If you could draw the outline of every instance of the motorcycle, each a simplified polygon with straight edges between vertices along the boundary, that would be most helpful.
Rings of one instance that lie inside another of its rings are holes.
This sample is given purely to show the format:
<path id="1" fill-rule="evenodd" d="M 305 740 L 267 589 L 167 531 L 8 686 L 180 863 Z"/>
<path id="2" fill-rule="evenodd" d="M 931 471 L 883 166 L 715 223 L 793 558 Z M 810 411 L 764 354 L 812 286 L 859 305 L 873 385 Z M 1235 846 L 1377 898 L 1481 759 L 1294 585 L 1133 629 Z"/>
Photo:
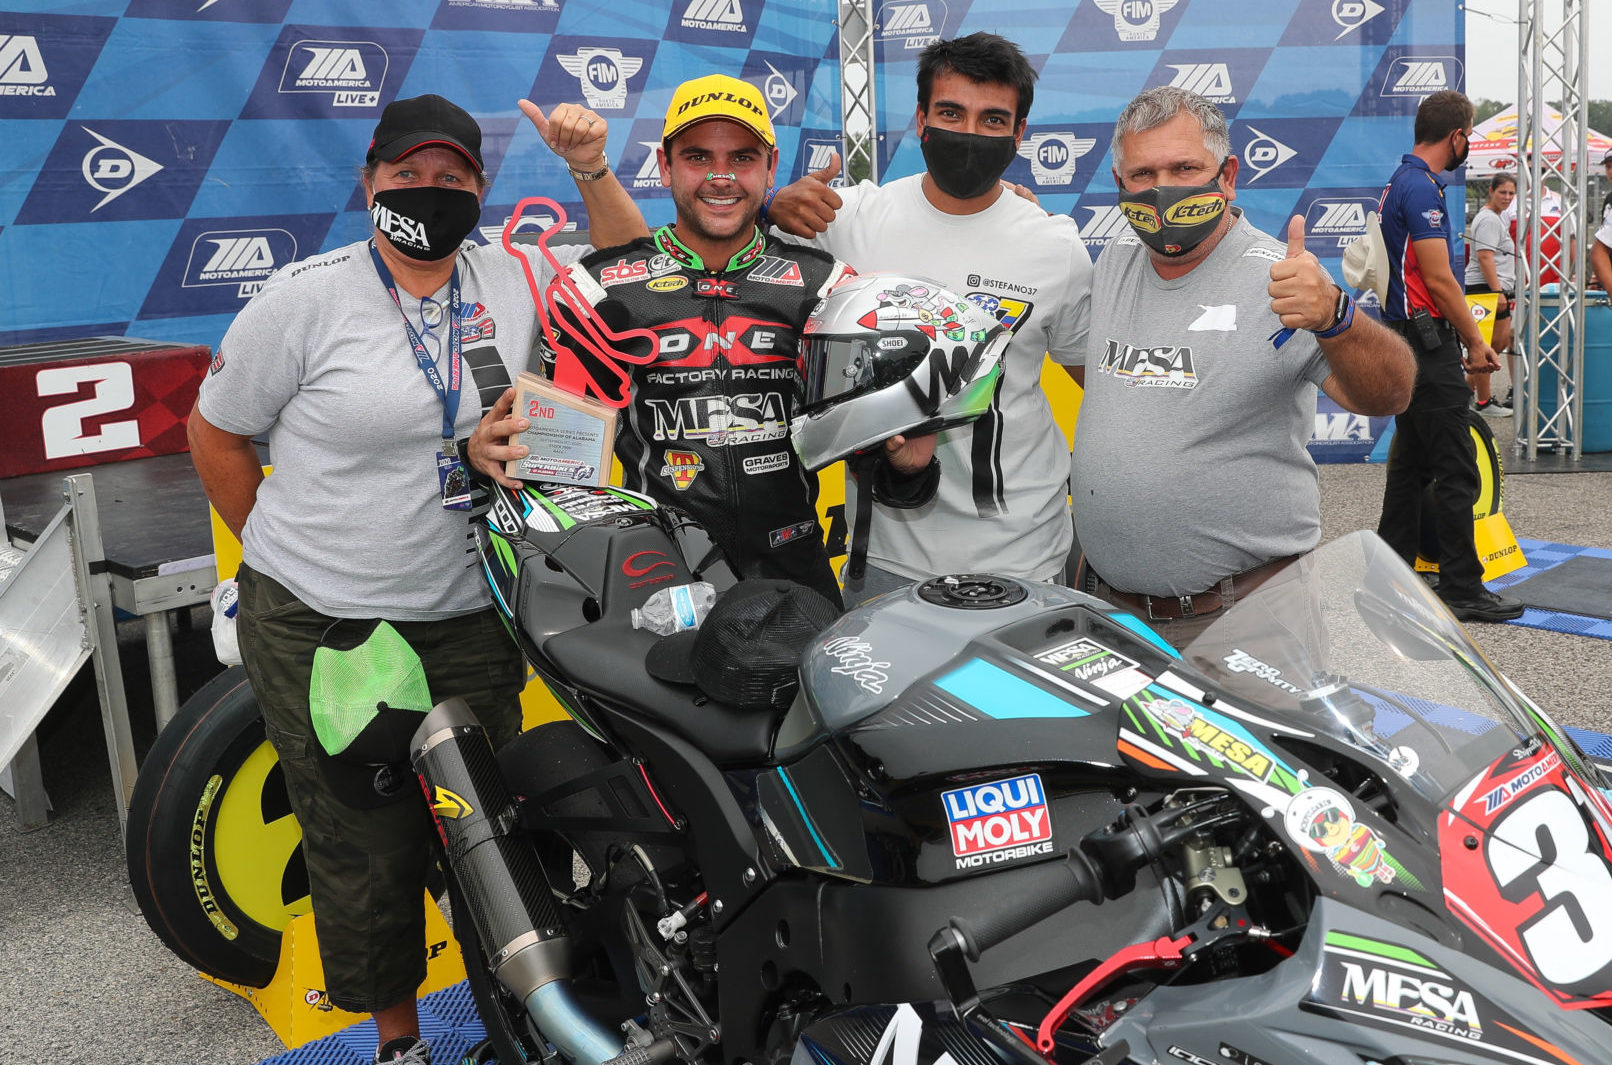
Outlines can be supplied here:
<path id="1" fill-rule="evenodd" d="M 631 626 L 630 615 L 656 589 L 703 579 L 733 584 L 699 527 L 629 491 L 541 483 L 496 494 L 476 533 L 493 598 L 530 661 L 572 716 L 524 733 L 495 756 L 462 702 L 441 703 L 415 733 L 413 759 L 440 828 L 473 991 L 498 1061 L 628 1065 L 675 1060 L 726 1065 L 1160 1065 L 1451 1065 L 1602 1062 L 1612 1027 L 1612 814 L 1606 776 L 1546 714 L 1497 672 L 1422 581 L 1371 533 L 1353 533 L 1309 553 L 1244 597 L 1179 654 L 1134 615 L 1067 588 L 986 575 L 933 578 L 847 613 L 804 648 L 795 698 L 783 712 L 740 710 L 646 673 L 643 660 L 660 638 Z"/>

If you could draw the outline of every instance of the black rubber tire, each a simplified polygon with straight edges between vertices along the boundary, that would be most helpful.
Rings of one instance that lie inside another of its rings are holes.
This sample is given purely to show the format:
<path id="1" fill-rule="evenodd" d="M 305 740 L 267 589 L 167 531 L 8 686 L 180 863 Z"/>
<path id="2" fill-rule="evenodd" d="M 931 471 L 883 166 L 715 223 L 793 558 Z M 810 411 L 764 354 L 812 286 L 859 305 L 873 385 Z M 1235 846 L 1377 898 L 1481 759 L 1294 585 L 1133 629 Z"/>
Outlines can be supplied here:
<path id="1" fill-rule="evenodd" d="M 255 987 L 267 986 L 277 968 L 283 929 L 295 913 L 307 910 L 307 873 L 281 770 L 266 743 L 264 726 L 243 668 L 236 666 L 216 676 L 187 701 L 159 735 L 140 770 L 131 799 L 126 836 L 126 853 L 131 889 L 150 928 L 178 957 L 202 972 L 223 980 Z M 219 817 L 249 759 L 254 771 L 238 785 L 255 789 L 257 794 L 235 793 L 231 809 L 248 809 L 275 832 L 280 845 L 261 851 L 277 868 L 254 866 L 255 857 L 221 878 L 218 863 Z M 228 891 L 232 877 L 238 886 L 253 881 L 259 893 L 256 919 Z M 283 913 L 261 903 L 265 879 L 269 896 L 283 905 Z M 295 829 L 296 844 L 287 835 Z"/>

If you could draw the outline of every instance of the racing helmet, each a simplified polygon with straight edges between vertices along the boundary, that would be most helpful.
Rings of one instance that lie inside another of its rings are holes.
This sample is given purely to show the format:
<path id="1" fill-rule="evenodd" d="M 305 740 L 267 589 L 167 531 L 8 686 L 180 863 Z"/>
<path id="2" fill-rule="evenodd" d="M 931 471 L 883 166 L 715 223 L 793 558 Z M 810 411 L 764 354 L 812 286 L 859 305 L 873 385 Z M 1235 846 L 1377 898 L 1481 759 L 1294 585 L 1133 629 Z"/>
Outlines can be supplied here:
<path id="1" fill-rule="evenodd" d="M 815 307 L 801 333 L 801 362 L 804 396 L 791 423 L 791 441 L 804 467 L 814 471 L 898 434 L 922 434 L 966 424 L 988 410 L 1001 374 L 1001 357 L 1012 335 L 989 311 L 928 279 L 916 276 L 874 273 L 852 277 L 836 286 Z"/>

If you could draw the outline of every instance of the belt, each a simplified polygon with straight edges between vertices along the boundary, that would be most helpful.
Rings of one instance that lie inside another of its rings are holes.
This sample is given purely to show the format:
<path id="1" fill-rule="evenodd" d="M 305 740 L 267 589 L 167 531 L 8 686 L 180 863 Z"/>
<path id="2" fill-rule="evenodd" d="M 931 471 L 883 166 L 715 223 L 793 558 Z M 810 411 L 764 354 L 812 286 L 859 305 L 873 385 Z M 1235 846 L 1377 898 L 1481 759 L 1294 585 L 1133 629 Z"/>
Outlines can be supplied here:
<path id="1" fill-rule="evenodd" d="M 1293 555 L 1275 559 L 1237 575 L 1225 578 L 1213 588 L 1193 595 L 1175 596 L 1156 596 L 1119 590 L 1106 582 L 1082 561 L 1081 589 L 1117 605 L 1126 606 L 1149 621 L 1171 621 L 1207 616 L 1230 606 L 1238 599 L 1246 596 L 1300 555 Z"/>

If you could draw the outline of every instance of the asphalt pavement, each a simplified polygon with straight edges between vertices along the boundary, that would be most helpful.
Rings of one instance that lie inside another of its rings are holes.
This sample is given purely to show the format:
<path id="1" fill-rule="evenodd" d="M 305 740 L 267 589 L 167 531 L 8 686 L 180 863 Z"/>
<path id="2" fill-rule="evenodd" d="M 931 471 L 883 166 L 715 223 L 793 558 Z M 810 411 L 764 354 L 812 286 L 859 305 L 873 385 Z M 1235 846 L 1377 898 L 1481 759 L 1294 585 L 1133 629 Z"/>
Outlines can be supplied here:
<path id="1" fill-rule="evenodd" d="M 12 802 L 0 795 L 0 1063 L 254 1063 L 284 1049 L 248 1002 L 200 978 L 166 951 L 139 914 L 128 886 L 93 678 L 87 667 L 40 730 L 44 780 L 55 810 L 47 828 L 20 833 Z M 1612 642 L 1509 625 L 1476 625 L 1470 629 L 1493 663 L 1563 723 L 1612 733 Z M 1505 511 L 1518 536 L 1612 550 L 1612 472 L 1510 475 L 1505 484 Z M 1375 527 L 1384 475 L 1381 465 L 1322 466 L 1323 536 L 1329 540 L 1354 529 Z M 119 635 L 137 747 L 142 757 L 154 736 L 139 628 L 126 624 Z M 213 661 L 205 608 L 196 609 L 189 629 L 175 634 L 182 700 L 220 669 Z M 1493 422 L 1507 459 L 1511 457 L 1509 422 Z"/>

